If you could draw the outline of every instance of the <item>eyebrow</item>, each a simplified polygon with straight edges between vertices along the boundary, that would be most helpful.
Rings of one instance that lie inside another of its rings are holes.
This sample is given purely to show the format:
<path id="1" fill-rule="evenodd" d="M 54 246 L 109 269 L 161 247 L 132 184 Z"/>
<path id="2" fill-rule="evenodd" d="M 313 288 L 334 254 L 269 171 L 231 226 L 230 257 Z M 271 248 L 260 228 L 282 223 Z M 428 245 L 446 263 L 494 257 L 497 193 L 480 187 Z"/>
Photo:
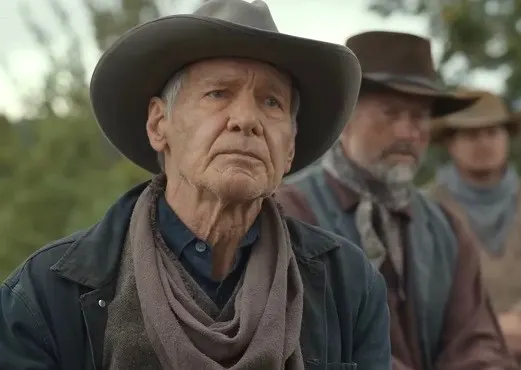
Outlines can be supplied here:
<path id="1" fill-rule="evenodd" d="M 222 76 L 210 76 L 206 78 L 203 79 L 202 83 L 205 85 L 218 86 L 222 86 L 231 84 L 235 84 L 239 83 L 239 78 L 232 76 L 220 75 Z"/>
<path id="2" fill-rule="evenodd" d="M 270 81 L 267 83 L 267 87 L 277 95 L 278 95 L 281 97 L 285 97 L 289 99 L 291 99 L 291 95 L 289 96 L 285 96 L 284 90 L 279 84 L 272 81 Z M 292 93 L 292 89 L 290 87 L 289 92 L 290 90 L 290 94 Z"/>
<path id="3" fill-rule="evenodd" d="M 230 76 L 223 75 L 219 76 L 210 76 L 202 80 L 205 86 L 224 86 L 232 84 L 232 85 L 240 83 L 241 78 L 234 76 Z M 277 95 L 284 96 L 284 90 L 279 84 L 275 82 L 270 79 L 270 80 L 264 83 L 265 87 Z"/>

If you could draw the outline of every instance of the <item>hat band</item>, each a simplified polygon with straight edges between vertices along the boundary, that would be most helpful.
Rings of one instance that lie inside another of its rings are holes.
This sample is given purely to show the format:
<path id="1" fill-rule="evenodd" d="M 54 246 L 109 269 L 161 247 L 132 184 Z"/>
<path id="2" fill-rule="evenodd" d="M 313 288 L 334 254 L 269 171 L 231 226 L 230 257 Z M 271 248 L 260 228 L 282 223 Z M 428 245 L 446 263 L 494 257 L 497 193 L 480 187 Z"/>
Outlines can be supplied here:
<path id="1" fill-rule="evenodd" d="M 364 73 L 363 77 L 373 80 L 377 82 L 396 83 L 404 83 L 415 86 L 424 88 L 428 88 L 432 90 L 437 91 L 444 90 L 443 86 L 437 82 L 429 79 L 422 76 L 406 75 L 398 75 L 390 73 L 382 72 L 376 72 L 374 73 Z"/>

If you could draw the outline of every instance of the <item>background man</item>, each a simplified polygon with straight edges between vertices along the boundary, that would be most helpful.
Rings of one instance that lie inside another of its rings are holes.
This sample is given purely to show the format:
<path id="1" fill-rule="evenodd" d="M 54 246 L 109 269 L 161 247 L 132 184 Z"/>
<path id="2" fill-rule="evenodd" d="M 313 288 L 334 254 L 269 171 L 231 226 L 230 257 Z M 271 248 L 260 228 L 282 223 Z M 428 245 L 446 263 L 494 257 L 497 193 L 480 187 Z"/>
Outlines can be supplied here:
<path id="1" fill-rule="evenodd" d="M 418 192 L 412 182 L 428 143 L 431 117 L 437 117 L 457 111 L 469 105 L 474 100 L 455 97 L 439 84 L 433 66 L 429 41 L 414 35 L 390 32 L 367 32 L 348 39 L 346 45 L 356 52 L 364 72 L 360 98 L 352 118 L 338 141 L 318 165 L 292 178 L 278 196 L 288 214 L 317 225 L 357 242 L 386 279 L 391 313 L 391 338 L 394 370 L 438 370 L 513 369 L 514 365 L 508 354 L 502 337 L 481 282 L 479 260 L 468 235 L 458 222 Z"/>
<path id="2" fill-rule="evenodd" d="M 483 279 L 500 322 L 510 348 L 520 357 L 521 353 L 521 226 L 521 203 L 519 179 L 516 169 L 508 163 L 509 141 L 518 134 L 521 121 L 521 114 L 510 114 L 500 96 L 484 91 L 466 91 L 480 97 L 477 103 L 464 110 L 435 121 L 432 130 L 432 143 L 445 146 L 451 158 L 449 163 L 438 170 L 435 181 L 428 189 L 430 195 L 459 216 L 463 223 L 472 230 L 479 240 L 481 265 Z"/>

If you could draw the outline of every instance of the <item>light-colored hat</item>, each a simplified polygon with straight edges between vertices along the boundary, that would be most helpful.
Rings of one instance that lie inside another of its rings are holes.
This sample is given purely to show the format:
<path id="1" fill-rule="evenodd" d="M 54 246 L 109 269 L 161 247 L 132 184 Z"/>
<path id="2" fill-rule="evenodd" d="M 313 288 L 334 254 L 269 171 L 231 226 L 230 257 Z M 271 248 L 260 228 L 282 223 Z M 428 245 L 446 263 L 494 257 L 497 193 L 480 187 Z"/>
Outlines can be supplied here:
<path id="1" fill-rule="evenodd" d="M 519 131 L 519 127 L 521 123 L 521 112 L 510 113 L 503 101 L 501 97 L 490 92 L 478 90 L 459 90 L 462 95 L 466 94 L 479 97 L 475 103 L 466 109 L 450 115 L 433 120 L 431 132 L 431 143 L 439 143 L 458 130 L 473 129 L 503 125 L 508 126 L 509 132 L 515 134 Z"/>

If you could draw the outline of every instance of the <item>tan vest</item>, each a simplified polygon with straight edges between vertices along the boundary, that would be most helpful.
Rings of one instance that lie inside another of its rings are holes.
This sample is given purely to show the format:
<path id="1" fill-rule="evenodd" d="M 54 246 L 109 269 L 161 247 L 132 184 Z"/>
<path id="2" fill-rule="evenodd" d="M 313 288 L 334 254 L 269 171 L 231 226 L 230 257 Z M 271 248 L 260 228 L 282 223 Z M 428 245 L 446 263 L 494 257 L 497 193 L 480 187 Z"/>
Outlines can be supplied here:
<path id="1" fill-rule="evenodd" d="M 481 245 L 480 252 L 482 275 L 485 287 L 489 293 L 495 311 L 499 314 L 513 309 L 521 312 L 521 188 L 517 196 L 518 211 L 509 229 L 502 255 L 493 255 L 487 251 L 485 247 Z M 471 230 L 467 214 L 452 196 L 447 188 L 442 185 L 434 184 L 427 187 L 426 192 L 431 198 L 439 202 L 456 216 L 460 218 L 465 225 Z"/>

